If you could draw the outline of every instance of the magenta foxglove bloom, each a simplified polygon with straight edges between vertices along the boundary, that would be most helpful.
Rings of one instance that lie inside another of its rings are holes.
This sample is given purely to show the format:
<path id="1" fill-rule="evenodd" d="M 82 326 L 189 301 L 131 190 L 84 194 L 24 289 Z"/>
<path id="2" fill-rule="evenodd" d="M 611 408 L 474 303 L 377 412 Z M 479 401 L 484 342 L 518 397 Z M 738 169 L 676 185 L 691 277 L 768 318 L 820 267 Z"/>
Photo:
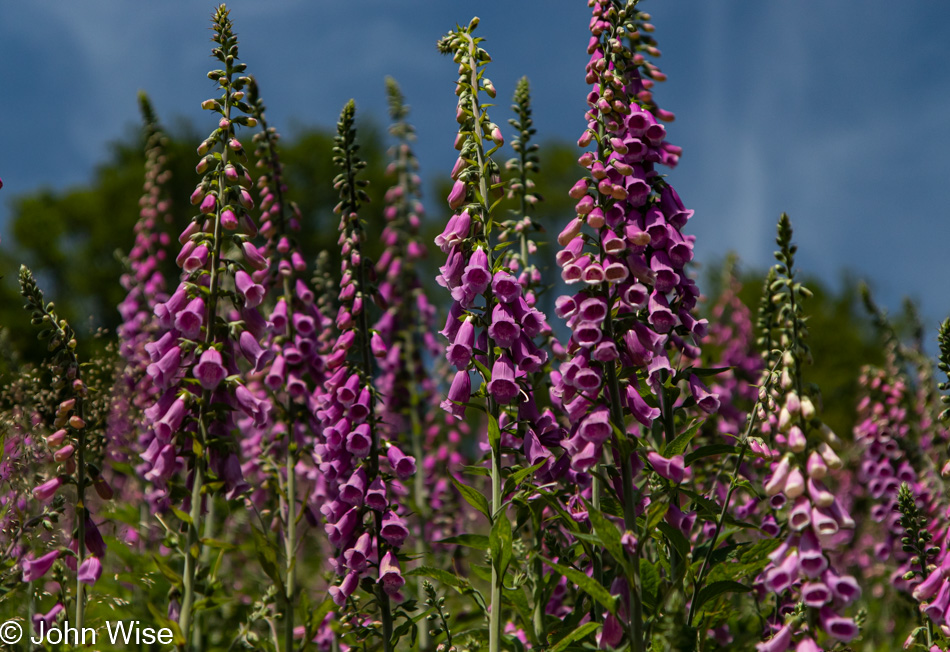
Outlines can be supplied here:
<path id="1" fill-rule="evenodd" d="M 102 573 L 102 564 L 99 558 L 95 556 L 88 556 L 78 568 L 78 580 L 83 583 L 89 586 L 93 586 L 98 580 Z"/>
<path id="2" fill-rule="evenodd" d="M 53 564 L 58 558 L 60 553 L 57 549 L 37 558 L 28 557 L 21 560 L 22 576 L 22 582 L 32 582 L 42 578 L 51 568 Z"/>
<path id="3" fill-rule="evenodd" d="M 381 560 L 379 574 L 379 581 L 383 586 L 386 593 L 392 597 L 397 595 L 401 587 L 406 583 L 402 575 L 398 561 L 391 551 L 388 551 Z"/>
<path id="4" fill-rule="evenodd" d="M 224 368 L 221 354 L 215 349 L 211 348 L 204 351 L 201 355 L 198 362 L 193 369 L 193 373 L 200 383 L 203 388 L 209 390 L 215 390 L 227 375 L 227 370 Z"/>

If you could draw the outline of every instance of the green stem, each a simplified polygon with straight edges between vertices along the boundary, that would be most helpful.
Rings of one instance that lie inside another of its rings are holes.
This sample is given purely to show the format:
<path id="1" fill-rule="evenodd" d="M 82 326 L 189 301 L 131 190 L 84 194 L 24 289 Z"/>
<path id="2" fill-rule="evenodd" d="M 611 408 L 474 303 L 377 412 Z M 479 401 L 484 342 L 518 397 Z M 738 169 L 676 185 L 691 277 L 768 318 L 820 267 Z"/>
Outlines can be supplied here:
<path id="1" fill-rule="evenodd" d="M 469 43 L 470 79 L 472 98 L 472 115 L 476 154 L 479 171 L 479 189 L 482 199 L 482 211 L 485 228 L 486 245 L 489 245 L 487 232 L 491 221 L 489 202 L 489 189 L 486 177 L 487 172 L 482 141 L 484 137 L 480 121 L 481 111 L 478 100 L 477 47 L 470 34 L 466 34 Z M 501 648 L 502 577 L 493 563 L 490 599 L 489 652 L 499 652 Z M 502 494 L 501 478 L 502 460 L 500 446 L 493 446 L 491 460 L 492 514 L 492 525 L 502 506 Z M 495 399 L 488 397 L 488 412 L 497 423 L 501 411 Z M 489 370 L 494 366 L 494 342 L 489 337 L 488 348 Z M 486 291 L 486 317 L 493 302 L 491 289 Z M 493 269 L 493 252 L 491 247 L 487 246 L 488 268 Z"/>
<path id="2" fill-rule="evenodd" d="M 85 455 L 86 439 L 85 426 L 78 430 L 77 475 L 77 493 L 76 516 L 78 523 L 77 570 L 84 560 L 85 552 L 85 522 L 86 518 L 85 497 L 85 487 L 86 483 L 85 470 Z M 76 627 L 81 633 L 84 625 L 84 611 L 85 607 L 84 592 L 84 585 L 80 580 L 77 571 L 76 587 Z M 83 407 L 83 401 L 81 397 L 77 397 L 76 405 L 77 415 L 84 420 Z"/>
<path id="3" fill-rule="evenodd" d="M 370 329 L 368 319 L 368 306 L 364 304 L 359 315 L 358 325 L 360 336 L 361 362 L 363 373 L 362 378 L 365 382 L 372 377 L 373 363 L 370 340 Z M 383 646 L 385 652 L 392 652 L 393 621 L 389 596 L 383 589 L 382 584 L 377 584 L 376 595 L 380 607 L 382 626 Z M 346 220 L 353 219 L 353 229 L 357 235 L 354 243 L 356 251 L 360 254 L 357 269 L 357 296 L 362 296 L 365 301 L 369 296 L 366 284 L 366 259 L 362 252 L 363 236 L 358 216 L 344 216 Z M 371 436 L 370 467 L 369 478 L 379 477 L 379 467 L 380 443 L 375 411 L 375 395 L 370 402 L 370 413 L 367 418 Z M 356 181 L 356 171 L 352 166 L 352 157 L 348 154 L 346 158 L 346 176 L 349 181 L 349 210 L 354 213 L 358 204 Z M 380 560 L 384 553 L 382 546 L 383 540 L 381 534 L 383 514 L 375 511 L 375 532 Z"/>
<path id="4" fill-rule="evenodd" d="M 201 514 L 201 492 L 204 479 L 204 462 L 202 458 L 196 458 L 195 462 L 191 496 L 190 521 L 188 528 L 187 545 L 185 552 L 185 566 L 183 578 L 183 597 L 179 619 L 179 627 L 186 640 L 186 646 L 191 642 L 191 636 L 192 612 L 194 603 L 196 571 L 198 556 L 197 546 L 199 541 L 198 524 Z M 205 424 L 202 422 L 202 430 Z"/>
<path id="5" fill-rule="evenodd" d="M 199 552 L 197 549 L 200 537 L 199 533 L 201 517 L 201 492 L 204 481 L 204 461 L 205 451 L 208 444 L 207 411 L 211 398 L 211 390 L 204 390 L 198 416 L 201 452 L 194 457 L 194 473 L 191 497 L 190 515 L 183 582 L 184 592 L 179 620 L 179 626 L 187 644 L 191 643 L 192 612 L 195 598 L 195 582 Z M 220 280 L 219 271 L 222 244 L 221 227 L 221 212 L 226 189 L 226 180 L 223 172 L 228 163 L 228 148 L 226 143 L 222 148 L 222 158 L 218 168 L 218 197 L 213 236 L 213 246 L 210 275 L 209 294 L 205 324 L 205 347 L 213 345 L 215 338 L 215 323 Z M 225 102 L 223 117 L 230 119 L 230 71 L 225 89 Z"/>
<path id="6" fill-rule="evenodd" d="M 638 544 L 632 565 L 633 585 L 628 587 L 628 599 L 630 604 L 629 619 L 627 626 L 633 652 L 643 652 L 644 648 L 642 602 L 642 590 L 639 573 L 640 547 Z M 636 511 L 635 507 L 638 497 L 638 492 L 634 483 L 630 453 L 627 449 L 626 442 L 620 440 L 620 436 L 614 436 L 615 443 L 621 462 L 624 520 L 624 528 L 632 532 L 637 532 Z M 625 426 L 619 383 L 614 364 L 605 363 L 605 367 L 610 404 L 611 423 L 623 434 Z M 613 326 L 610 310 L 604 322 L 605 337 L 609 342 L 613 337 Z M 647 533 L 639 538 L 643 543 L 646 539 Z"/>

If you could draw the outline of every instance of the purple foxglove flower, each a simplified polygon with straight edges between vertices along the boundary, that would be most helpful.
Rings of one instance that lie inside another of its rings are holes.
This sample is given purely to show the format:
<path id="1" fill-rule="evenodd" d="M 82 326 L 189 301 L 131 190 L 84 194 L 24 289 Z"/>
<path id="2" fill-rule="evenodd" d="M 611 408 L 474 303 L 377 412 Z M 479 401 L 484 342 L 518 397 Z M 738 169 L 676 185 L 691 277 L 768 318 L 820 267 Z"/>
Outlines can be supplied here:
<path id="1" fill-rule="evenodd" d="M 801 495 L 796 501 L 792 509 L 789 514 L 788 519 L 789 526 L 796 531 L 801 531 L 807 526 L 811 524 L 811 505 L 808 499 Z"/>
<path id="2" fill-rule="evenodd" d="M 330 586 L 329 592 L 336 605 L 340 607 L 345 606 L 347 598 L 357 589 L 359 582 L 359 573 L 355 571 L 351 571 L 346 576 L 340 586 Z"/>
<path id="3" fill-rule="evenodd" d="M 455 246 L 470 235 L 471 217 L 467 210 L 460 214 L 451 216 L 443 232 L 435 238 L 435 243 L 443 252 L 447 254 L 451 248 Z"/>
<path id="4" fill-rule="evenodd" d="M 460 281 L 466 286 L 468 292 L 474 295 L 480 294 L 484 292 L 492 281 L 491 273 L 488 267 L 487 253 L 482 249 L 476 249 L 472 254 L 465 268 Z"/>
<path id="5" fill-rule="evenodd" d="M 204 321 L 206 309 L 204 300 L 201 297 L 190 300 L 185 308 L 175 316 L 175 328 L 181 331 L 182 336 L 188 339 L 197 339 Z"/>
<path id="6" fill-rule="evenodd" d="M 792 550 L 784 559 L 780 565 L 774 567 L 765 573 L 764 587 L 771 593 L 781 594 L 786 590 L 797 580 L 800 563 L 799 556 Z"/>
<path id="7" fill-rule="evenodd" d="M 947 569 L 943 566 L 938 566 L 930 575 L 913 589 L 912 595 L 916 601 L 921 602 L 928 600 L 935 595 L 944 583 L 946 577 Z"/>
<path id="8" fill-rule="evenodd" d="M 151 363 L 147 368 L 147 372 L 157 387 L 161 389 L 167 389 L 175 375 L 179 371 L 181 363 L 181 350 L 179 346 L 174 346 L 157 362 Z"/>
<path id="9" fill-rule="evenodd" d="M 351 419 L 357 422 L 366 419 L 370 413 L 370 403 L 372 399 L 369 387 L 363 386 L 357 399 L 350 407 L 348 413 Z"/>
<path id="10" fill-rule="evenodd" d="M 600 448 L 592 442 L 585 442 L 571 457 L 571 467 L 576 470 L 582 472 L 586 471 L 596 464 L 600 461 L 601 453 Z"/>
<path id="11" fill-rule="evenodd" d="M 441 286 L 453 291 L 453 297 L 457 287 L 463 282 L 468 271 L 463 253 L 454 247 L 449 254 L 445 264 L 439 268 L 440 272 L 436 280 Z M 473 280 L 480 278 L 483 273 L 488 278 L 487 266 L 486 269 L 474 268 L 479 271 L 474 272 Z M 487 265 L 487 255 L 486 257 L 486 267 Z"/>
<path id="12" fill-rule="evenodd" d="M 603 627 L 597 634 L 597 644 L 600 649 L 613 649 L 619 647 L 621 641 L 625 632 L 624 626 L 620 622 L 615 615 L 607 613 L 605 619 Z"/>
<path id="13" fill-rule="evenodd" d="M 254 270 L 264 270 L 269 266 L 269 262 L 261 254 L 258 248 L 249 241 L 245 241 L 242 245 L 242 249 L 247 262 Z"/>
<path id="14" fill-rule="evenodd" d="M 671 331 L 676 324 L 676 319 L 669 307 L 668 301 L 664 295 L 654 291 L 650 296 L 648 304 L 649 315 L 648 318 L 649 323 L 660 333 L 667 333 Z"/>
<path id="15" fill-rule="evenodd" d="M 514 316 L 507 306 L 503 304 L 497 304 L 492 312 L 492 322 L 489 327 L 488 332 L 489 336 L 494 340 L 497 345 L 503 348 L 510 348 L 513 343 L 520 337 L 521 332 L 521 328 L 515 320 Z"/>
<path id="16" fill-rule="evenodd" d="M 346 451 L 359 458 L 364 458 L 369 455 L 372 445 L 372 440 L 369 424 L 363 423 L 358 426 L 346 436 Z"/>
<path id="17" fill-rule="evenodd" d="M 358 397 L 360 386 L 360 378 L 358 373 L 352 373 L 347 380 L 345 384 L 337 389 L 336 393 L 336 397 L 339 402 L 345 406 L 351 405 Z"/>
<path id="18" fill-rule="evenodd" d="M 791 469 L 790 464 L 790 458 L 784 456 L 777 464 L 769 481 L 765 484 L 764 489 L 767 496 L 774 496 L 783 491 Z"/>
<path id="19" fill-rule="evenodd" d="M 78 581 L 92 587 L 98 580 L 102 573 L 102 564 L 98 557 L 92 556 L 86 558 L 79 567 L 77 577 Z"/>
<path id="20" fill-rule="evenodd" d="M 695 374 L 691 374 L 689 380 L 689 385 L 690 391 L 698 406 L 702 411 L 708 414 L 713 414 L 719 410 L 720 404 L 718 395 L 711 393 L 708 388 Z"/>
<path id="21" fill-rule="evenodd" d="M 104 556 L 106 552 L 106 545 L 97 526 L 87 513 L 85 520 L 85 535 L 84 539 L 86 547 L 90 554 L 100 558 Z"/>
<path id="22" fill-rule="evenodd" d="M 306 336 L 312 336 L 315 332 L 315 326 L 313 318 L 311 316 L 302 314 L 298 312 L 293 315 L 292 322 L 295 330 L 300 334 Z"/>
<path id="23" fill-rule="evenodd" d="M 457 209 L 465 203 L 467 191 L 467 186 L 462 180 L 456 180 L 451 191 L 447 198 L 448 203 L 450 208 L 453 210 Z"/>
<path id="24" fill-rule="evenodd" d="M 238 406 L 245 414 L 253 419 L 256 426 L 261 427 L 265 424 L 270 410 L 270 404 L 264 401 L 257 399 L 243 384 L 238 384 L 234 392 L 234 397 Z"/>
<path id="25" fill-rule="evenodd" d="M 645 427 L 650 428 L 654 420 L 660 416 L 660 410 L 649 406 L 645 401 L 636 387 L 631 384 L 628 386 L 626 391 L 627 405 L 635 418 L 639 422 Z"/>
<path id="26" fill-rule="evenodd" d="M 352 507 L 344 513 L 342 517 L 335 523 L 328 523 L 325 527 L 330 543 L 334 546 L 338 548 L 342 547 L 350 537 L 359 521 L 358 508 Z"/>
<path id="27" fill-rule="evenodd" d="M 250 332 L 246 330 L 241 332 L 239 339 L 239 347 L 242 354 L 247 361 L 253 365 L 253 371 L 257 373 L 264 369 L 269 362 L 275 359 L 275 354 L 273 351 L 264 349 L 260 346 L 256 337 Z"/>
<path id="28" fill-rule="evenodd" d="M 37 486 L 33 490 L 33 494 L 36 499 L 43 503 L 49 502 L 55 495 L 57 491 L 62 484 L 62 479 L 57 476 Z"/>
<path id="29" fill-rule="evenodd" d="M 158 437 L 164 441 L 169 441 L 174 433 L 177 432 L 187 413 L 186 405 L 183 398 L 177 398 L 171 404 L 166 412 L 156 423 L 154 428 Z"/>
<path id="30" fill-rule="evenodd" d="M 223 365 L 221 353 L 212 347 L 202 352 L 198 362 L 193 369 L 193 375 L 197 378 L 204 389 L 211 390 L 215 390 L 221 382 L 227 375 L 227 371 Z"/>
<path id="31" fill-rule="evenodd" d="M 602 444 L 609 438 L 612 433 L 609 411 L 607 407 L 602 405 L 594 409 L 581 423 L 578 429 L 578 435 L 586 441 L 592 442 L 598 446 Z"/>
<path id="32" fill-rule="evenodd" d="M 785 652 L 791 644 L 793 632 L 790 624 L 785 624 L 770 640 L 756 644 L 756 652 Z"/>
<path id="33" fill-rule="evenodd" d="M 519 394 L 520 390 L 515 380 L 514 369 L 510 360 L 505 356 L 500 356 L 493 364 L 491 380 L 488 384 L 488 391 L 496 401 L 502 404 L 508 404 Z"/>
<path id="34" fill-rule="evenodd" d="M 392 551 L 387 551 L 380 562 L 379 573 L 379 583 L 381 583 L 386 594 L 392 597 L 396 596 L 400 588 L 406 583 L 402 575 L 398 561 Z"/>
<path id="35" fill-rule="evenodd" d="M 387 493 L 385 484 L 378 475 L 372 482 L 365 496 L 365 504 L 375 511 L 384 511 L 388 504 Z"/>
<path id="36" fill-rule="evenodd" d="M 602 323 L 607 313 L 607 305 L 603 298 L 599 297 L 591 297 L 583 300 L 579 307 L 579 316 L 581 320 L 598 324 Z"/>
<path id="37" fill-rule="evenodd" d="M 839 576 L 830 570 L 826 570 L 822 577 L 822 581 L 830 588 L 836 599 L 840 600 L 844 604 L 849 604 L 858 599 L 861 595 L 861 589 L 855 578 L 849 575 Z"/>
<path id="38" fill-rule="evenodd" d="M 363 504 L 366 487 L 367 477 L 363 467 L 359 467 L 350 477 L 348 481 L 340 488 L 340 500 L 348 504 L 358 506 Z"/>
<path id="39" fill-rule="evenodd" d="M 61 603 L 57 603 L 50 611 L 45 614 L 38 613 L 33 615 L 32 622 L 34 629 L 37 633 L 48 631 L 53 628 L 60 613 L 64 612 L 64 607 Z"/>
<path id="40" fill-rule="evenodd" d="M 494 274 L 491 284 L 493 294 L 501 301 L 505 303 L 512 303 L 521 297 L 522 287 L 515 277 L 508 273 L 503 271 L 499 271 Z"/>
<path id="41" fill-rule="evenodd" d="M 855 638 L 860 633 L 858 628 L 852 619 L 839 616 L 827 606 L 820 610 L 819 617 L 822 629 L 834 638 L 845 643 L 849 642 Z"/>
<path id="42" fill-rule="evenodd" d="M 466 318 L 459 327 L 452 344 L 448 347 L 446 355 L 447 360 L 460 371 L 465 369 L 470 362 L 475 341 L 475 336 L 474 325 L 471 318 Z"/>
<path id="43" fill-rule="evenodd" d="M 812 522 L 812 526 L 816 534 L 820 536 L 825 537 L 835 534 L 839 531 L 839 524 L 831 514 L 825 509 L 816 506 L 812 508 L 811 518 Z"/>
<path id="44" fill-rule="evenodd" d="M 804 574 L 810 578 L 816 578 L 820 576 L 828 566 L 828 562 L 822 550 L 821 545 L 811 528 L 807 528 L 802 534 L 799 544 L 799 567 Z"/>
<path id="45" fill-rule="evenodd" d="M 677 485 L 683 481 L 685 472 L 684 463 L 684 459 L 682 455 L 677 455 L 668 459 L 651 450 L 647 455 L 648 460 L 658 474 Z"/>
<path id="46" fill-rule="evenodd" d="M 203 243 L 196 246 L 192 252 L 185 259 L 183 263 L 182 268 L 186 273 L 191 274 L 203 268 L 208 264 L 209 252 L 207 244 Z"/>
<path id="47" fill-rule="evenodd" d="M 26 583 L 41 579 L 50 569 L 60 554 L 59 550 L 54 550 L 38 558 L 34 559 L 30 556 L 25 558 L 21 561 L 22 573 L 22 581 Z"/>
<path id="48" fill-rule="evenodd" d="M 830 602 L 832 598 L 832 593 L 828 586 L 821 582 L 807 582 L 802 586 L 801 593 L 803 602 L 807 606 L 817 608 L 822 606 Z"/>
<path id="49" fill-rule="evenodd" d="M 403 520 L 392 511 L 387 511 L 383 519 L 380 534 L 385 541 L 396 548 L 400 548 L 408 536 L 409 532 Z"/>
<path id="50" fill-rule="evenodd" d="M 353 571 L 361 572 L 366 569 L 372 548 L 372 539 L 369 532 L 364 532 L 358 539 L 354 547 L 349 549 L 344 552 L 344 558 L 347 568 Z"/>
<path id="51" fill-rule="evenodd" d="M 151 362 L 156 362 L 162 358 L 171 348 L 177 344 L 177 336 L 171 332 L 167 332 L 158 340 L 154 342 L 150 342 L 145 345 L 145 350 L 148 354 Z"/>
<path id="52" fill-rule="evenodd" d="M 249 274 L 242 270 L 238 270 L 235 275 L 235 285 L 238 292 L 245 300 L 245 305 L 250 308 L 256 307 L 261 304 L 265 294 L 264 286 L 255 283 Z"/>
<path id="53" fill-rule="evenodd" d="M 239 459 L 235 453 L 231 452 L 225 459 L 223 464 L 215 470 L 225 484 L 226 491 L 225 496 L 227 500 L 232 500 L 247 492 L 251 487 L 249 483 L 245 480 Z"/>
<path id="54" fill-rule="evenodd" d="M 447 399 L 440 402 L 440 407 L 451 414 L 457 419 L 464 419 L 465 411 L 465 404 L 471 399 L 471 380 L 467 371 L 462 370 L 457 372 L 450 387 Z"/>
<path id="55" fill-rule="evenodd" d="M 603 339 L 603 334 L 600 324 L 593 322 L 588 322 L 584 321 L 576 325 L 574 329 L 573 339 L 579 345 L 585 348 L 591 348 L 598 344 Z"/>
<path id="56" fill-rule="evenodd" d="M 812 638 L 806 637 L 801 640 L 795 648 L 795 652 L 822 652 L 821 648 L 817 644 Z"/>
<path id="57" fill-rule="evenodd" d="M 414 475 L 416 471 L 416 461 L 413 457 L 405 455 L 396 445 L 390 445 L 387 451 L 387 458 L 393 471 L 400 480 L 406 480 Z"/>

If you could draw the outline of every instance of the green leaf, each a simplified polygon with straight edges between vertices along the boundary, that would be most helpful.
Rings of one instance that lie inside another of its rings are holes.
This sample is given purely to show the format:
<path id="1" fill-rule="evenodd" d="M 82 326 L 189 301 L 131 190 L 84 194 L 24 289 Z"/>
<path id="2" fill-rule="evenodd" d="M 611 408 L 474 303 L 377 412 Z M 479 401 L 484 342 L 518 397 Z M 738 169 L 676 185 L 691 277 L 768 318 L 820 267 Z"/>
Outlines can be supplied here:
<path id="1" fill-rule="evenodd" d="M 466 475 L 485 476 L 490 476 L 491 474 L 490 470 L 486 468 L 478 466 L 468 465 L 462 466 L 462 470 Z"/>
<path id="2" fill-rule="evenodd" d="M 660 521 L 657 526 L 659 530 L 667 539 L 684 560 L 688 558 L 690 551 L 690 544 L 680 529 L 674 527 L 665 521 Z"/>
<path id="3" fill-rule="evenodd" d="M 191 525 L 192 523 L 192 519 L 190 515 L 177 507 L 171 506 L 171 509 L 177 518 L 184 523 Z"/>
<path id="4" fill-rule="evenodd" d="M 545 464 L 545 460 L 530 467 L 519 470 L 513 473 L 506 479 L 502 493 L 502 495 L 507 495 L 513 492 L 518 485 L 526 478 Z"/>
<path id="5" fill-rule="evenodd" d="M 469 486 L 458 482 L 454 477 L 450 476 L 453 483 L 456 488 L 467 502 L 483 514 L 491 521 L 491 510 L 487 498 L 475 489 Z"/>
<path id="6" fill-rule="evenodd" d="M 255 526 L 251 528 L 255 552 L 263 570 L 275 583 L 279 588 L 281 593 L 284 593 L 283 582 L 278 567 L 276 553 L 273 545 L 264 534 L 259 531 Z"/>
<path id="7" fill-rule="evenodd" d="M 492 559 L 492 563 L 499 577 L 503 578 L 511 559 L 512 553 L 512 531 L 511 524 L 506 514 L 504 508 L 496 516 L 491 531 L 489 539 L 489 545 Z"/>
<path id="8" fill-rule="evenodd" d="M 549 652 L 560 652 L 568 647 L 570 644 L 585 638 L 600 627 L 600 624 L 595 622 L 587 622 L 580 626 L 558 641 L 554 646 L 549 649 Z"/>
<path id="9" fill-rule="evenodd" d="M 684 462 L 686 466 L 690 466 L 695 461 L 699 459 L 711 456 L 723 454 L 730 454 L 735 452 L 735 446 L 728 444 L 709 444 L 701 447 L 691 452 L 684 457 Z"/>
<path id="10" fill-rule="evenodd" d="M 489 548 L 489 537 L 485 535 L 475 534 L 464 534 L 456 536 L 440 539 L 437 543 L 449 545 L 459 545 L 487 551 Z"/>
<path id="11" fill-rule="evenodd" d="M 669 508 L 669 504 L 664 500 L 658 500 L 658 501 L 651 503 L 648 509 L 646 517 L 646 530 L 647 534 L 652 535 L 653 530 L 657 527 L 658 523 L 663 520 Z"/>
<path id="12" fill-rule="evenodd" d="M 697 419 L 681 434 L 667 444 L 662 455 L 667 458 L 683 454 L 687 448 L 690 442 L 696 434 L 703 421 Z"/>
<path id="13" fill-rule="evenodd" d="M 492 414 L 488 413 L 488 437 L 491 449 L 497 453 L 500 442 L 501 434 L 497 419 Z"/>
<path id="14" fill-rule="evenodd" d="M 706 586 L 701 590 L 697 599 L 697 605 L 696 610 L 698 611 L 705 603 L 714 598 L 725 593 L 748 592 L 752 590 L 749 586 L 730 580 L 725 580 L 712 583 Z"/>
<path id="15" fill-rule="evenodd" d="M 627 556 L 623 548 L 621 541 L 621 534 L 613 522 L 604 517 L 600 511 L 594 508 L 591 504 L 587 503 L 588 515 L 590 522 L 602 545 L 615 560 L 626 567 L 628 564 Z"/>
<path id="16" fill-rule="evenodd" d="M 657 605 L 660 577 L 655 565 L 646 559 L 641 558 L 639 565 L 642 594 L 642 598 L 645 606 L 655 609 Z"/>
<path id="17" fill-rule="evenodd" d="M 598 582 L 577 569 L 561 565 L 542 556 L 542 560 L 552 568 L 566 577 L 584 591 L 605 608 L 612 614 L 615 614 L 617 606 L 617 598 L 613 596 Z"/>

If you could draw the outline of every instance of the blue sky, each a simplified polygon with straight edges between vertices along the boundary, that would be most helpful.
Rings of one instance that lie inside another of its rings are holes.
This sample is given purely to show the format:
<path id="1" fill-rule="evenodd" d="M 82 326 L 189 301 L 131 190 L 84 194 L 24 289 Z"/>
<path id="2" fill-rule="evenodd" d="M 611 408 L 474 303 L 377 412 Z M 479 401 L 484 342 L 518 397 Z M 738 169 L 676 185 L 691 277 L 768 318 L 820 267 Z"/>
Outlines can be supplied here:
<path id="1" fill-rule="evenodd" d="M 685 149 L 683 160 L 669 178 L 696 214 L 687 229 L 697 236 L 697 259 L 711 261 L 734 249 L 749 267 L 770 264 L 777 215 L 787 210 L 795 225 L 802 269 L 834 281 L 845 268 L 870 281 L 881 302 L 896 311 L 904 294 L 921 300 L 930 331 L 950 310 L 946 261 L 950 235 L 950 5 L 944 2 L 698 0 L 644 0 L 640 6 L 653 14 L 663 58 L 658 62 L 670 80 L 657 89 L 660 104 L 678 114 L 669 139 Z M 359 110 L 385 120 L 384 76 L 396 76 L 412 108 L 425 180 L 448 172 L 454 160 L 454 65 L 434 50 L 438 36 L 477 13 L 493 59 L 489 74 L 498 89 L 499 105 L 492 117 L 503 124 L 515 80 L 526 73 L 532 80 L 538 136 L 576 139 L 583 127 L 588 9 L 582 0 L 431 1 L 242 0 L 230 3 L 244 60 L 260 82 L 271 122 L 287 134 L 297 125 L 333 125 L 343 102 L 354 96 Z M 214 4 L 187 0 L 142 3 L 123 0 L 33 0 L 0 3 L 0 80 L 2 87 L 0 146 L 0 239 L 4 235 L 10 195 L 44 186 L 62 188 L 90 180 L 95 165 L 108 157 L 108 144 L 138 126 L 136 91 L 146 89 L 166 125 L 184 117 L 204 129 L 209 120 L 198 105 L 211 92 L 208 19 Z"/>

